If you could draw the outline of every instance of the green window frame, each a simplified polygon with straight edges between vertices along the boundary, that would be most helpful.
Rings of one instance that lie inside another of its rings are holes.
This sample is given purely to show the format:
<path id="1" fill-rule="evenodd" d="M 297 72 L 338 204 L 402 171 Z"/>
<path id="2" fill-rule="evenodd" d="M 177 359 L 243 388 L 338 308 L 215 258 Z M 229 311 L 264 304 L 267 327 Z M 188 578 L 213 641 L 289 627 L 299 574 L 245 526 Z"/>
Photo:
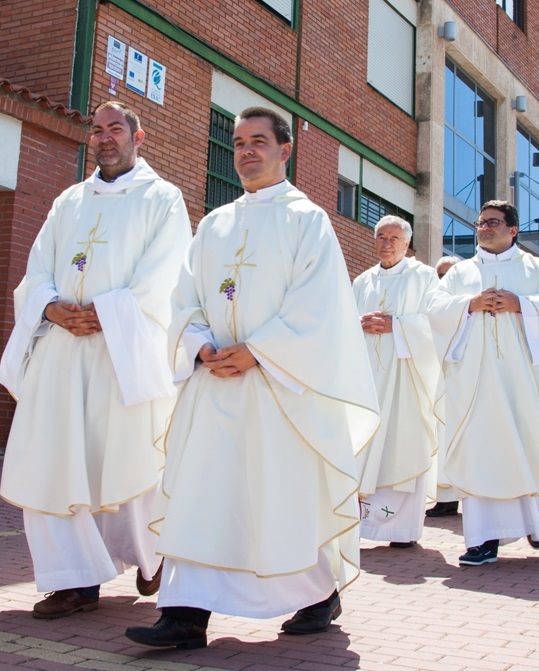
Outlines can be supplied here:
<path id="1" fill-rule="evenodd" d="M 362 188 L 360 199 L 360 223 L 374 229 L 375 226 L 380 219 L 387 215 L 392 215 L 400 217 L 409 222 L 413 230 L 414 218 L 412 214 L 385 200 L 375 194 Z"/>
<path id="2" fill-rule="evenodd" d="M 205 214 L 216 208 L 233 201 L 242 195 L 244 191 L 234 166 L 233 131 L 235 115 L 223 109 L 216 105 L 212 105 L 210 115 L 205 206 Z M 286 178 L 291 181 L 293 173 L 293 154 L 287 164 Z"/>
<path id="3" fill-rule="evenodd" d="M 216 106 L 212 106 L 210 117 L 208 149 L 205 209 L 207 213 L 220 206 L 233 201 L 243 194 L 243 188 L 234 167 L 233 135 L 234 115 Z"/>

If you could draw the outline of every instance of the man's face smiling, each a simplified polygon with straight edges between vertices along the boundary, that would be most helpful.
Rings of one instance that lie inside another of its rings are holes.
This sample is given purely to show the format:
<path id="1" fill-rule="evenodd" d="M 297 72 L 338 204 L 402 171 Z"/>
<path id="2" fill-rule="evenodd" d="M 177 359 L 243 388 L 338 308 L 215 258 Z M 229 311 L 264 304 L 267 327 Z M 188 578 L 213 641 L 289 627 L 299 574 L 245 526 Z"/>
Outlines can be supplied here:
<path id="1" fill-rule="evenodd" d="M 518 228 L 514 226 L 508 226 L 505 222 L 505 216 L 503 212 L 494 208 L 487 208 L 479 214 L 479 220 L 484 220 L 497 219 L 503 221 L 497 227 L 491 228 L 484 226 L 477 229 L 477 238 L 479 246 L 486 251 L 495 254 L 499 254 L 509 249 L 513 243 L 513 239 L 518 232 Z"/>
<path id="2" fill-rule="evenodd" d="M 375 240 L 375 249 L 382 267 L 386 269 L 394 266 L 401 261 L 405 255 L 409 245 L 409 241 L 407 240 L 404 232 L 398 224 L 385 224 L 378 229 Z"/>
<path id="3" fill-rule="evenodd" d="M 122 110 L 113 108 L 104 108 L 97 113 L 93 119 L 89 144 L 93 151 L 101 171 L 102 177 L 107 181 L 111 181 L 120 175 L 126 173 L 134 167 L 137 157 L 137 149 L 144 137 L 144 131 L 138 130 L 133 134 Z"/>
<path id="4" fill-rule="evenodd" d="M 245 191 L 254 192 L 259 189 L 271 186 L 284 180 L 286 175 L 286 163 L 290 155 L 292 147 L 291 143 L 279 144 L 272 129 L 272 121 L 266 117 L 254 117 L 247 119 L 241 119 L 235 127 L 233 140 L 234 146 L 234 164 Z"/>

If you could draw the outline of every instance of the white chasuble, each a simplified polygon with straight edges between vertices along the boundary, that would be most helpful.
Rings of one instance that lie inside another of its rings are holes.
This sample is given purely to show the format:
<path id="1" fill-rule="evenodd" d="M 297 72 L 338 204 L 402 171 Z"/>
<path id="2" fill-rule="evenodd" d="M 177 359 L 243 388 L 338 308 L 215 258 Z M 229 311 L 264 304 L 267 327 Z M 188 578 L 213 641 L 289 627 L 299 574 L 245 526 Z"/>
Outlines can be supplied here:
<path id="1" fill-rule="evenodd" d="M 441 372 L 426 311 L 426 294 L 439 283 L 433 269 L 411 258 L 404 258 L 402 272 L 395 274 L 379 274 L 379 265 L 366 271 L 354 281 L 353 289 L 359 315 L 379 310 L 392 315 L 400 328 L 408 356 L 400 358 L 396 346 L 394 333 L 379 335 L 366 334 L 365 337 L 381 409 L 381 422 L 376 434 L 356 458 L 360 482 L 359 489 L 362 498 L 374 494 L 376 489 L 389 488 L 397 492 L 411 493 L 416 491 L 417 479 L 428 471 L 437 445 L 437 422 L 434 412 L 434 405 Z"/>
<path id="2" fill-rule="evenodd" d="M 159 481 L 163 464 L 163 438 L 175 397 L 166 355 L 166 333 L 171 317 L 170 298 L 191 233 L 181 191 L 160 178 L 141 158 L 133 170 L 109 184 L 98 179 L 96 171 L 89 179 L 66 190 L 55 201 L 47 219 L 32 248 L 25 277 L 15 292 L 16 325 L 1 363 L 1 380 L 18 399 L 5 457 L 0 494 L 11 503 L 30 510 L 60 516 L 72 515 L 80 506 L 93 512 L 118 510 L 119 506 L 152 489 Z M 94 303 L 104 332 L 76 338 L 63 328 L 40 320 L 44 307 L 53 298 L 81 305 Z"/>
<path id="3" fill-rule="evenodd" d="M 378 407 L 363 338 L 359 330 L 344 259 L 327 215 L 290 184 L 283 182 L 270 202 L 253 201 L 245 196 L 209 214 L 200 224 L 173 300 L 174 316 L 169 338 L 171 360 L 178 377 L 185 377 L 167 437 L 167 456 L 163 484 L 164 520 L 155 525 L 161 534 L 157 550 L 181 567 L 187 562 L 206 570 L 250 575 L 254 581 L 303 573 L 318 565 L 320 548 L 332 549 L 332 564 L 343 588 L 357 576 L 359 564 L 357 486 L 354 456 L 371 437 L 378 423 Z M 220 379 L 198 364 L 195 368 L 181 336 L 187 325 L 207 326 L 218 348 L 242 341 L 263 364 L 247 370 L 241 377 Z M 269 372 L 280 370 L 279 378 L 293 383 L 286 385 Z M 272 603 L 267 612 L 276 613 L 280 608 Z M 234 606 L 226 612 L 240 612 Z"/>
<path id="4" fill-rule="evenodd" d="M 518 295 L 539 317 L 539 262 L 536 258 L 515 248 L 510 260 L 483 263 L 478 256 L 461 262 L 452 268 L 433 295 L 429 309 L 438 348 L 443 353 L 446 393 L 446 422 L 445 433 L 447 444 L 445 472 L 452 485 L 464 495 L 505 500 L 539 494 L 539 451 L 536 444 L 539 431 L 539 367 L 532 364 L 530 350 L 538 345 L 525 328 L 522 315 L 508 312 L 495 315 L 484 313 L 468 314 L 468 306 L 473 296 L 490 287 L 505 289 Z"/>

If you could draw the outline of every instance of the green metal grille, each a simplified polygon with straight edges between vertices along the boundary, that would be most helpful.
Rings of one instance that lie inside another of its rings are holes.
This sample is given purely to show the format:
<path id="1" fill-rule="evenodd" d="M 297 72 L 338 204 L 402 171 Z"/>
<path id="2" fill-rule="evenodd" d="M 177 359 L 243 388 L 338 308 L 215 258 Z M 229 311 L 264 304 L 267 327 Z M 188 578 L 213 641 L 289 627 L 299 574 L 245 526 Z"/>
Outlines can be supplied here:
<path id="1" fill-rule="evenodd" d="M 239 197 L 243 192 L 238 176 L 234 168 L 234 156 L 232 139 L 233 135 L 233 116 L 212 108 L 211 112 L 208 151 L 206 195 L 206 213 Z"/>

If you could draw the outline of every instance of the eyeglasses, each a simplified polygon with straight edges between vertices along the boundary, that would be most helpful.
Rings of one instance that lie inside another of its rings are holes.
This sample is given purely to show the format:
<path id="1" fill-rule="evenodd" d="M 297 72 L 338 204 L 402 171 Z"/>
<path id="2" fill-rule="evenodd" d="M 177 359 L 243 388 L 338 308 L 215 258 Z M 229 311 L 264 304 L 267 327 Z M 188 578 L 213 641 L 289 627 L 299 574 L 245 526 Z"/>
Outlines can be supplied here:
<path id="1" fill-rule="evenodd" d="M 474 222 L 474 227 L 477 229 L 484 227 L 495 228 L 502 224 L 507 223 L 503 220 L 495 218 L 489 219 L 479 219 Z"/>

